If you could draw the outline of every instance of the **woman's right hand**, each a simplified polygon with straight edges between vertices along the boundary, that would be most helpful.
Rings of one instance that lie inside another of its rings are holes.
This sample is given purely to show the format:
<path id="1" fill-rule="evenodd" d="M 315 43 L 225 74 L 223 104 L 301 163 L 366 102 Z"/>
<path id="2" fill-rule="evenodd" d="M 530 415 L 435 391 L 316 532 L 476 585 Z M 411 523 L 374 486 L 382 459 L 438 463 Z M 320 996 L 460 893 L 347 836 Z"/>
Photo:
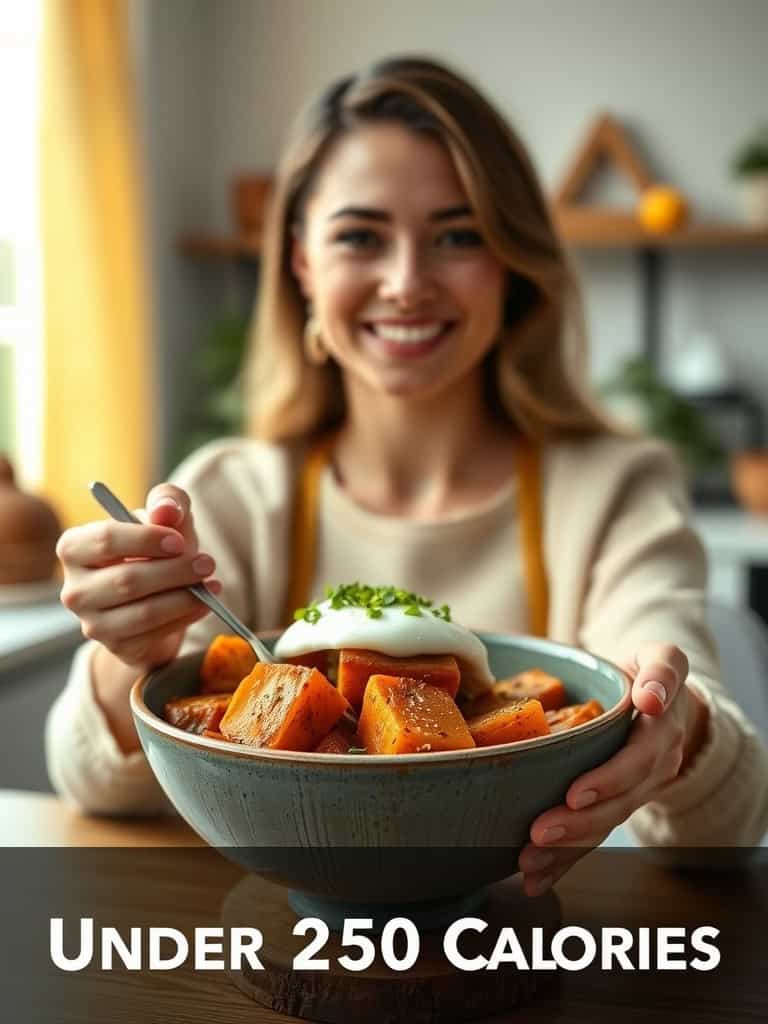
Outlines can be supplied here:
<path id="1" fill-rule="evenodd" d="M 101 521 L 69 529 L 60 538 L 56 550 L 65 572 L 60 601 L 80 618 L 83 636 L 98 642 L 90 664 L 94 695 L 120 748 L 125 754 L 140 747 L 127 698 L 137 676 L 176 657 L 188 626 L 209 613 L 208 608 L 184 588 L 204 580 L 213 593 L 221 592 L 221 583 L 209 578 L 216 568 L 212 557 L 199 551 L 188 495 L 180 488 L 164 483 L 153 488 L 147 497 L 146 509 L 136 512 L 141 524 Z"/>
<path id="2" fill-rule="evenodd" d="M 216 568 L 212 557 L 199 551 L 187 493 L 171 484 L 161 484 L 150 490 L 145 509 L 136 513 L 142 524 L 123 523 L 108 519 L 65 530 L 57 544 L 57 554 L 64 568 L 64 582 L 60 601 L 78 616 L 84 636 L 101 644 L 136 675 L 168 661 L 176 655 L 188 626 L 206 615 L 209 609 L 184 588 L 208 579 Z M 213 593 L 221 590 L 217 581 L 207 581 Z"/>

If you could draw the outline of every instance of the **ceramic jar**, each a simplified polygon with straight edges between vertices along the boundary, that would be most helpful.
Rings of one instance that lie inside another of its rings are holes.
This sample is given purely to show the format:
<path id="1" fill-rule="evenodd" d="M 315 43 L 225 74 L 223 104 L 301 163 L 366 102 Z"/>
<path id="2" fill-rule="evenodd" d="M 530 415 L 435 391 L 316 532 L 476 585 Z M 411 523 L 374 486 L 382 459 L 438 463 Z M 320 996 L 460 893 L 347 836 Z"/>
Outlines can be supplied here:
<path id="1" fill-rule="evenodd" d="M 16 485 L 13 468 L 9 460 L 0 452 L 0 586 L 41 582 L 49 580 L 53 577 L 56 565 L 55 547 L 61 531 L 61 525 L 52 507 L 42 499 L 22 491 Z"/>
<path id="2" fill-rule="evenodd" d="M 731 477 L 734 494 L 746 509 L 756 515 L 768 517 L 768 450 L 757 450 L 753 451 L 744 451 L 734 455 L 731 461 Z"/>
<path id="3" fill-rule="evenodd" d="M 258 235 L 263 228 L 267 204 L 272 184 L 272 178 L 266 175 L 243 175 L 235 179 L 232 185 L 232 206 L 236 227 L 239 233 L 248 236 Z"/>
<path id="4" fill-rule="evenodd" d="M 744 176 L 742 180 L 742 201 L 745 219 L 747 223 L 757 227 L 768 227 L 768 170 Z"/>

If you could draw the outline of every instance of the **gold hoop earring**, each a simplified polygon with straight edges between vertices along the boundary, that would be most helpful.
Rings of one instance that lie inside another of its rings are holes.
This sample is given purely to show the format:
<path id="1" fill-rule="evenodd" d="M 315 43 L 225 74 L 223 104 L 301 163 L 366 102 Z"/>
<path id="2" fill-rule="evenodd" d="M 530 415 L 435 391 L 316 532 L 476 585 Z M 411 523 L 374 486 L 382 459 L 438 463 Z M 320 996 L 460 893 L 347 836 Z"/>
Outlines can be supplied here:
<path id="1" fill-rule="evenodd" d="M 309 362 L 318 366 L 322 365 L 328 360 L 328 353 L 323 343 L 322 336 L 320 332 L 319 322 L 314 315 L 310 315 L 306 323 L 303 336 L 305 353 Z"/>

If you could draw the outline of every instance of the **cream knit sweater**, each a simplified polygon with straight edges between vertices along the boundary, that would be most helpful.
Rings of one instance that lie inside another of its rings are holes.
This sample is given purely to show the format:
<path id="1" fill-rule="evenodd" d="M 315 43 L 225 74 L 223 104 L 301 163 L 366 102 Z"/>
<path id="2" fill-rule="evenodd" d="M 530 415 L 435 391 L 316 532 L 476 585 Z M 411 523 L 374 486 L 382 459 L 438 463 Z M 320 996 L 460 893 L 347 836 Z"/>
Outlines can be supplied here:
<path id="1" fill-rule="evenodd" d="M 639 809 L 629 823 L 641 844 L 661 846 L 757 844 L 768 827 L 768 752 L 740 710 L 725 694 L 705 616 L 706 566 L 701 546 L 688 524 L 687 498 L 679 470 L 671 456 L 657 443 L 606 438 L 552 445 L 545 454 L 543 469 L 544 549 L 550 587 L 549 636 L 615 660 L 631 657 L 641 644 L 658 641 L 676 644 L 689 656 L 691 681 L 711 709 L 708 741 L 686 773 L 666 788 L 663 799 Z M 356 580 L 400 585 L 450 604 L 455 619 L 479 630 L 524 632 L 528 627 L 523 575 L 518 548 L 515 480 L 472 514 L 432 523 L 376 515 L 354 504 L 326 470 L 321 483 L 315 597 L 327 584 Z M 174 482 L 189 491 L 201 549 L 213 554 L 223 586 L 222 600 L 255 629 L 279 628 L 290 563 L 289 538 L 291 499 L 302 450 L 229 438 L 202 448 L 175 471 Z M 155 812 L 170 807 L 141 752 L 122 755 L 93 696 L 89 667 L 92 644 L 85 644 L 77 651 L 66 687 L 50 711 L 46 729 L 47 762 L 54 787 L 66 798 L 89 811 L 119 814 Z M 187 631 L 183 652 L 202 647 L 222 628 L 210 615 Z"/>

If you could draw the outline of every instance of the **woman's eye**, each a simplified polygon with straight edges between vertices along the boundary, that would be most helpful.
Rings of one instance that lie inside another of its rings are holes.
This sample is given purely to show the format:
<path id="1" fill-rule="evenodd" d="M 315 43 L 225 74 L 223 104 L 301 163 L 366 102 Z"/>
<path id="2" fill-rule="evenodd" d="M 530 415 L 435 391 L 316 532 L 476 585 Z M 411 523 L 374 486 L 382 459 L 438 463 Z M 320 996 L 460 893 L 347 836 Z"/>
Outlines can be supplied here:
<path id="1" fill-rule="evenodd" d="M 379 242 L 378 234 L 368 229 L 361 229 L 352 229 L 344 231 L 336 237 L 335 241 L 351 248 L 360 249 L 367 249 L 375 247 Z"/>
<path id="2" fill-rule="evenodd" d="M 437 240 L 437 244 L 442 247 L 476 247 L 484 245 L 483 239 L 479 232 L 473 229 L 465 228 L 459 229 L 452 229 L 441 234 Z"/>

